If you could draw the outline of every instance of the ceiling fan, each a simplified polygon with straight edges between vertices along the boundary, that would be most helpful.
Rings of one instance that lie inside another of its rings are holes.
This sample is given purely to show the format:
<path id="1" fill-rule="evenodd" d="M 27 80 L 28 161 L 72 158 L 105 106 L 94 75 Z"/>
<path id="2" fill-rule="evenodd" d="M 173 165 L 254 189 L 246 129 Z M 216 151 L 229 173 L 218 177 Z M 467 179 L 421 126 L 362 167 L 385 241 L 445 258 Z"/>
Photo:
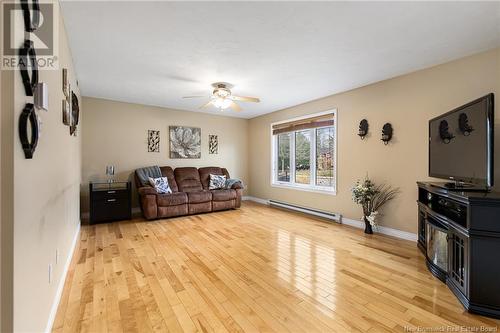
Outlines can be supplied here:
<path id="1" fill-rule="evenodd" d="M 200 109 L 205 108 L 212 105 L 221 110 L 229 108 L 233 109 L 235 111 L 242 111 L 241 107 L 234 101 L 253 102 L 259 103 L 261 99 L 254 97 L 245 97 L 232 95 L 230 88 L 233 86 L 228 83 L 222 82 L 217 82 L 212 84 L 213 89 L 212 95 L 207 103 L 201 106 Z M 197 98 L 204 97 L 206 96 L 186 96 L 182 98 Z"/>

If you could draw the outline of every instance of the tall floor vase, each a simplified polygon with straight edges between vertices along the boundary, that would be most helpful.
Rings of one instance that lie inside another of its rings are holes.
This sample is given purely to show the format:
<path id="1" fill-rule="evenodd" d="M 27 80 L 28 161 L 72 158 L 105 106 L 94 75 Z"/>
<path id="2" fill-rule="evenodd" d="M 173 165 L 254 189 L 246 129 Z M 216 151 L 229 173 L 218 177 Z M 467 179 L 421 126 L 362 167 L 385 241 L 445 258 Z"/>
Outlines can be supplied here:
<path id="1" fill-rule="evenodd" d="M 373 234 L 373 231 L 372 226 L 366 216 L 366 214 L 363 218 L 365 224 L 365 228 L 364 232 L 367 234 Z"/>

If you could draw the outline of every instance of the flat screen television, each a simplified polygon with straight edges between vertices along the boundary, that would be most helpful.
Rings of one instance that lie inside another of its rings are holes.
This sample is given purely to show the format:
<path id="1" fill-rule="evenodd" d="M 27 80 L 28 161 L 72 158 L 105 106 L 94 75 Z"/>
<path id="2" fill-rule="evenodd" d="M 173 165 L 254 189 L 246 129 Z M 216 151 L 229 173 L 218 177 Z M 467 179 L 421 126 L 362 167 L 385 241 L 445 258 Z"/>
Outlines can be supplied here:
<path id="1" fill-rule="evenodd" d="M 493 186 L 494 180 L 493 156 L 494 152 L 494 93 L 487 95 L 430 120 L 429 125 L 429 176 L 451 180 L 453 182 L 445 184 L 450 188 L 457 187 L 463 189 L 480 189 L 487 190 Z"/>

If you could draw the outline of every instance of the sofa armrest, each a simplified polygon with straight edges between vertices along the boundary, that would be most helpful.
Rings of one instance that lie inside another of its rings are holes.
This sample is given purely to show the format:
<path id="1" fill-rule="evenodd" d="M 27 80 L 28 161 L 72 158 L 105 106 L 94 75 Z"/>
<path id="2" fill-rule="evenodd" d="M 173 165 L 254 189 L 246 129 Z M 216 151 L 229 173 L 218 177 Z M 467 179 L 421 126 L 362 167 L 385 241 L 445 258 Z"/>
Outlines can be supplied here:
<path id="1" fill-rule="evenodd" d="M 241 182 L 237 183 L 236 183 L 231 186 L 231 189 L 236 189 L 234 190 L 239 189 L 243 189 L 243 186 Z"/>
<path id="2" fill-rule="evenodd" d="M 137 190 L 139 194 L 139 199 L 141 207 L 142 212 L 145 218 L 149 220 L 158 218 L 157 203 L 157 193 L 154 188 L 147 186 L 143 187 L 139 187 Z"/>
<path id="3" fill-rule="evenodd" d="M 241 207 L 241 203 L 242 199 L 243 189 L 241 188 L 237 188 L 239 189 L 235 189 L 236 193 L 236 199 L 235 208 L 239 208 Z"/>
<path id="4" fill-rule="evenodd" d="M 138 188 L 138 192 L 141 196 L 146 195 L 156 195 L 158 194 L 156 190 L 153 188 L 149 186 L 146 186 Z"/>

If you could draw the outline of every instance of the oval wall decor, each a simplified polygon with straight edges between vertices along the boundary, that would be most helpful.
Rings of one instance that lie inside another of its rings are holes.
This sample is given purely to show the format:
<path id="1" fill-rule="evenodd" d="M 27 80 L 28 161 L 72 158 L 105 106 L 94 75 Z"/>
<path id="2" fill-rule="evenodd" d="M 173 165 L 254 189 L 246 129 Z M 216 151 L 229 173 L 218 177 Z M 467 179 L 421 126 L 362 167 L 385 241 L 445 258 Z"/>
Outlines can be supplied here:
<path id="1" fill-rule="evenodd" d="M 34 91 L 38 82 L 38 67 L 34 45 L 31 40 L 25 40 L 23 47 L 19 49 L 20 63 L 20 69 L 23 83 L 25 90 L 27 96 L 33 96 Z M 29 65 L 31 61 L 31 68 Z"/>
<path id="2" fill-rule="evenodd" d="M 36 30 L 40 27 L 40 9 L 38 0 L 32 0 L 30 5 L 30 0 L 21 0 L 21 7 L 23 11 L 25 30 L 28 32 L 32 32 Z"/>
<path id="3" fill-rule="evenodd" d="M 77 126 L 79 122 L 79 104 L 77 95 L 72 91 L 71 94 L 71 120 L 70 131 L 70 135 L 76 135 Z"/>
<path id="4" fill-rule="evenodd" d="M 39 124 L 37 116 L 33 104 L 27 103 L 24 108 L 20 116 L 19 121 L 19 133 L 20 139 L 25 156 L 26 159 L 32 159 L 38 142 L 39 132 Z"/>

